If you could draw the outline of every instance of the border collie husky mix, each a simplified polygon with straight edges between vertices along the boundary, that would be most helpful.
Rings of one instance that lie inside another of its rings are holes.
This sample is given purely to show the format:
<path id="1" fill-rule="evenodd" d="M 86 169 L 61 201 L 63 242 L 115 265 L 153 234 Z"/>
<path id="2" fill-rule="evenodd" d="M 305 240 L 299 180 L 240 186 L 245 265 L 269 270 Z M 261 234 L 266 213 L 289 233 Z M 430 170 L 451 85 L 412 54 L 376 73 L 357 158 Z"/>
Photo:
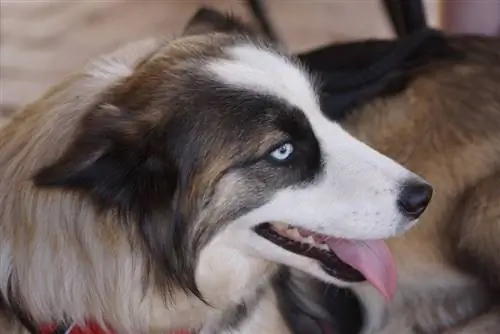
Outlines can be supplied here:
<path id="1" fill-rule="evenodd" d="M 345 287 L 368 279 L 386 298 L 392 298 L 396 283 L 394 263 L 382 239 L 399 234 L 410 228 L 428 205 L 432 194 L 432 186 L 397 163 L 360 142 L 323 115 L 318 99 L 317 82 L 294 60 L 229 17 L 214 28 L 220 32 L 204 33 L 194 19 L 182 37 L 167 41 L 148 40 L 134 43 L 75 73 L 28 106 L 3 127 L 0 134 L 0 289 L 6 306 L 23 313 L 36 323 L 64 320 L 77 321 L 93 319 L 125 332 L 192 328 L 205 333 L 287 333 L 272 297 L 271 280 L 281 265 L 293 267 L 326 282 Z"/>

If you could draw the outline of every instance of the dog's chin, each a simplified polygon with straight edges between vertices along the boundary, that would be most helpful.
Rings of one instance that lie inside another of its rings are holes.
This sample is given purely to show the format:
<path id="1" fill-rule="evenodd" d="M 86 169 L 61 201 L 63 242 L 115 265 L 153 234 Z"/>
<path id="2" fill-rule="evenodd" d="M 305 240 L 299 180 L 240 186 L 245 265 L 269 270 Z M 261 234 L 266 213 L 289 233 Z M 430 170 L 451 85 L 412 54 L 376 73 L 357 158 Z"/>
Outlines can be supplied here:
<path id="1" fill-rule="evenodd" d="M 253 230 L 261 239 L 273 244 L 274 251 L 266 251 L 267 255 L 274 254 L 270 260 L 304 271 L 321 280 L 342 287 L 352 286 L 354 284 L 366 281 L 364 275 L 350 265 L 342 261 L 328 246 L 326 242 L 328 237 L 286 224 L 278 223 L 263 223 L 256 226 Z"/>

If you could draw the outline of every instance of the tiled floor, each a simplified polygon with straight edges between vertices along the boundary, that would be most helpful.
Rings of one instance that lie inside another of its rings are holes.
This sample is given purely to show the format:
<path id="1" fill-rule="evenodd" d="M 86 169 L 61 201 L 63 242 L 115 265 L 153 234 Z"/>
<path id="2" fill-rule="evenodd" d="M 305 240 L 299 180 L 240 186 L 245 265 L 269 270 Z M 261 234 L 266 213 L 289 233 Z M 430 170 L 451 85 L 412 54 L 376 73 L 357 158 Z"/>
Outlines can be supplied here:
<path id="1" fill-rule="evenodd" d="M 225 0 L 194 1 L 188 0 L 0 0 L 0 113 L 5 114 L 32 99 L 56 81 L 65 73 L 89 59 L 124 42 L 151 35 L 175 35 L 200 5 L 208 5 L 233 12 L 249 19 L 247 9 L 241 1 Z M 391 36 L 391 29 L 378 0 L 267 0 L 274 25 L 291 50 L 303 50 L 331 41 L 366 37 Z"/>

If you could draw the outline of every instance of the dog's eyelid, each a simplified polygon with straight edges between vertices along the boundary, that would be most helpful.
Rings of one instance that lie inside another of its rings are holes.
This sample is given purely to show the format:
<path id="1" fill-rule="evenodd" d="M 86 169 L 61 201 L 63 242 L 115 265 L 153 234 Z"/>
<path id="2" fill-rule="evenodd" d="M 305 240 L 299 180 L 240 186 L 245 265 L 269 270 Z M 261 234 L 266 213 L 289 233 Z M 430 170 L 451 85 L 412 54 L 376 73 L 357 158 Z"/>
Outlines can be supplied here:
<path id="1" fill-rule="evenodd" d="M 295 147 L 295 143 L 293 139 L 288 135 L 284 135 L 280 140 L 276 141 L 273 145 L 269 145 L 266 151 L 265 150 L 266 154 L 268 154 L 282 146 L 287 143 L 291 144 Z"/>

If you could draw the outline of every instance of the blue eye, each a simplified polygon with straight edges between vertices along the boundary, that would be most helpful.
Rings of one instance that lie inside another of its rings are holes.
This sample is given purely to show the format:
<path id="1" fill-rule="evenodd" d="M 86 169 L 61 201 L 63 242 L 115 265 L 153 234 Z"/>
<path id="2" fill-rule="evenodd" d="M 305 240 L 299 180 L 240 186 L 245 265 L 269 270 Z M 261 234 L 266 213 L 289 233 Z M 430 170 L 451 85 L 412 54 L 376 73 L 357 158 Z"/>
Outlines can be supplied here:
<path id="1" fill-rule="evenodd" d="M 294 145 L 289 142 L 285 142 L 274 150 L 269 153 L 270 157 L 275 160 L 281 162 L 285 161 L 291 157 L 294 151 Z"/>

